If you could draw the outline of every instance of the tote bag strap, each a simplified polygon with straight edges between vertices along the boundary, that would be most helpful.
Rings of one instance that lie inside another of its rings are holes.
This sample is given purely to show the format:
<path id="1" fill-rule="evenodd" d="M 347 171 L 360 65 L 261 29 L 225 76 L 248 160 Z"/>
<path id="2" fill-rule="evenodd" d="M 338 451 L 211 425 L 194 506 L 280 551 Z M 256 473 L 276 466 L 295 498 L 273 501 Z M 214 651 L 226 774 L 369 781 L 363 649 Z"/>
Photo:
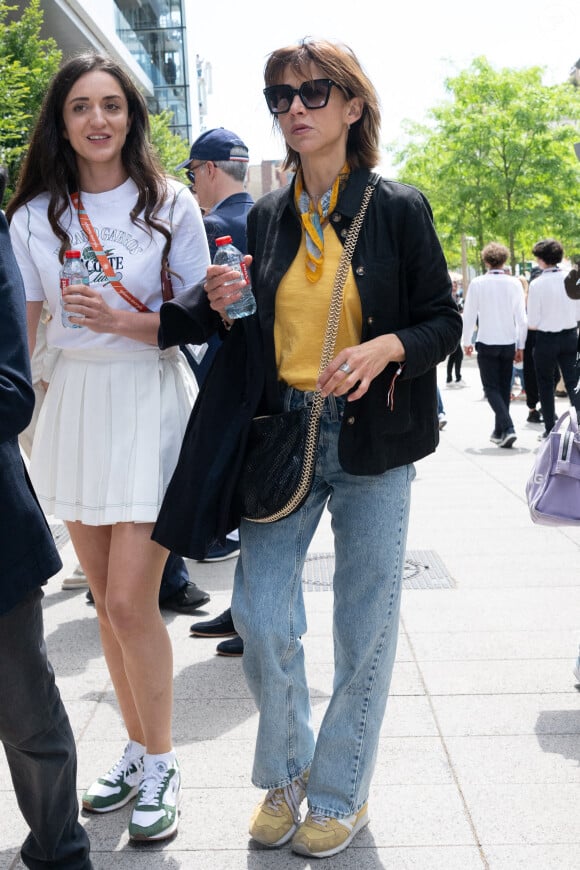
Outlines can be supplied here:
<path id="1" fill-rule="evenodd" d="M 104 252 L 88 215 L 82 204 L 79 193 L 75 192 L 70 195 L 74 206 L 77 212 L 80 224 L 88 239 L 92 249 L 100 264 L 102 270 L 107 277 L 109 283 L 120 296 L 134 308 L 143 313 L 152 311 L 148 307 L 127 290 L 121 282 L 117 280 L 116 274 Z"/>

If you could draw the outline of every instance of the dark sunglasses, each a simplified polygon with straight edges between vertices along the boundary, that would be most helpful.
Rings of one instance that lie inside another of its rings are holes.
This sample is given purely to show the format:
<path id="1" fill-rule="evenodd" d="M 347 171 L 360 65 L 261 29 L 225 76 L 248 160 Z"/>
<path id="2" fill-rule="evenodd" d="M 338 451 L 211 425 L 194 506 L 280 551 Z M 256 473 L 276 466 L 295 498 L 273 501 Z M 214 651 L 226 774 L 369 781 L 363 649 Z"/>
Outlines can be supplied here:
<path id="1" fill-rule="evenodd" d="M 186 172 L 186 176 L 191 183 L 191 184 L 195 184 L 195 175 L 198 170 L 209 161 L 205 161 L 196 165 L 195 169 L 188 169 Z"/>
<path id="2" fill-rule="evenodd" d="M 265 88 L 263 92 L 270 112 L 275 115 L 287 113 L 290 109 L 295 96 L 298 95 L 304 106 L 311 110 L 324 108 L 328 102 L 332 86 L 339 87 L 335 82 L 329 79 L 317 79 L 304 82 L 296 89 L 286 84 L 273 85 Z"/>

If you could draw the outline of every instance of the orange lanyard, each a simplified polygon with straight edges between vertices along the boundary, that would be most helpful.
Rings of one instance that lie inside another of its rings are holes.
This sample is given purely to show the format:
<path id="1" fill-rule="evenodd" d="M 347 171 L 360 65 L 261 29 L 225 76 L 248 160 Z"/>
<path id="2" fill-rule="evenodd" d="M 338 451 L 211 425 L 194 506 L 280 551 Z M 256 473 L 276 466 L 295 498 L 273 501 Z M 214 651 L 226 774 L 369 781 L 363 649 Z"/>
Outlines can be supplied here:
<path id="1" fill-rule="evenodd" d="M 123 284 L 116 279 L 114 270 L 104 252 L 89 217 L 82 204 L 79 193 L 77 192 L 70 195 L 73 204 L 77 212 L 80 224 L 87 237 L 92 248 L 101 266 L 102 270 L 107 277 L 109 283 L 113 288 L 123 299 L 140 312 L 150 312 L 151 310 L 125 288 Z"/>

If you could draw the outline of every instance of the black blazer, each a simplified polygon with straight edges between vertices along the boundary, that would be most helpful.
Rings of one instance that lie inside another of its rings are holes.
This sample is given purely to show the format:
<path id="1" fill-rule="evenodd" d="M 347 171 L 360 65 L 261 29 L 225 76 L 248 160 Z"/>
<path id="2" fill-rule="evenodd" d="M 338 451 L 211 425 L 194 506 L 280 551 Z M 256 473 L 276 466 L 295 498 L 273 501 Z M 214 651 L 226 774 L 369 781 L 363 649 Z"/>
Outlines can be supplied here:
<path id="1" fill-rule="evenodd" d="M 362 315 L 362 343 L 384 334 L 395 333 L 405 348 L 406 360 L 399 375 L 397 363 L 391 363 L 372 382 L 364 397 L 347 405 L 339 437 L 339 459 L 345 471 L 359 475 L 370 475 L 419 460 L 435 450 L 439 440 L 436 392 L 436 367 L 456 346 L 461 337 L 462 321 L 451 294 L 451 279 L 434 226 L 430 206 L 421 192 L 414 187 L 379 178 L 362 226 L 352 260 L 352 269 L 361 301 Z M 279 396 L 275 359 L 274 334 L 275 296 L 281 280 L 298 252 L 302 234 L 301 223 L 294 205 L 294 182 L 288 187 L 276 190 L 262 197 L 248 215 L 248 252 L 253 255 L 252 278 L 263 341 L 267 407 L 274 408 Z M 331 225 L 342 244 L 359 207 L 370 173 L 361 169 L 352 172 L 331 216 Z"/>
<path id="2" fill-rule="evenodd" d="M 33 413 L 35 397 L 32 389 L 26 331 L 26 305 L 22 279 L 11 248 L 7 222 L 4 214 L 0 211 L 0 616 L 10 610 L 29 593 L 60 570 L 62 564 L 44 515 L 37 501 L 20 453 L 17 436 L 29 423 Z"/>
<path id="3" fill-rule="evenodd" d="M 362 342 L 394 331 L 406 349 L 406 360 L 402 368 L 392 362 L 372 383 L 366 395 L 347 406 L 339 437 L 339 456 L 343 469 L 356 475 L 379 474 L 388 469 L 419 460 L 436 449 L 439 436 L 436 396 L 436 366 L 456 347 L 461 335 L 462 322 L 451 294 L 451 282 L 426 199 L 416 188 L 379 178 L 360 233 L 352 264 L 363 313 Z M 212 525 L 221 540 L 224 533 L 223 518 L 229 510 L 232 482 L 237 476 L 250 418 L 258 413 L 273 413 L 281 411 L 280 389 L 275 362 L 274 337 L 275 296 L 279 283 L 298 252 L 302 232 L 291 186 L 263 196 L 248 214 L 248 252 L 253 255 L 252 282 L 257 301 L 257 315 L 234 323 L 213 364 L 192 413 L 181 456 L 162 507 L 154 538 L 172 550 L 201 559 L 196 535 L 202 521 L 206 529 Z M 221 324 L 218 314 L 211 311 L 201 284 L 161 308 L 160 347 L 202 341 Z M 330 221 L 342 243 L 357 211 L 370 173 L 364 169 L 352 172 Z M 224 426 L 226 421 L 233 421 L 238 432 Z M 221 477 L 208 473 L 219 465 Z M 215 499 L 221 499 L 220 513 L 216 514 Z M 183 549 L 189 540 L 190 551 Z"/>

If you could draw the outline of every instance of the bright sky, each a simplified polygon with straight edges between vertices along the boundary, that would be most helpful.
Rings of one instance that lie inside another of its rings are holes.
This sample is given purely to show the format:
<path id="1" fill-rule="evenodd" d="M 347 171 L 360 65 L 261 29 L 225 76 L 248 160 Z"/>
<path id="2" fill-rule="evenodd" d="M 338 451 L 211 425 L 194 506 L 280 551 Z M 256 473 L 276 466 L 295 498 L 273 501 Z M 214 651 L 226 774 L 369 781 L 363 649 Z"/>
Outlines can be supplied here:
<path id="1" fill-rule="evenodd" d="M 401 136 L 401 120 L 425 121 L 427 110 L 445 99 L 444 80 L 467 68 L 475 57 L 484 55 L 495 68 L 545 67 L 544 85 L 566 81 L 571 67 L 580 57 L 580 37 L 577 0 L 488 0 L 474 7 L 462 0 L 424 0 L 384 4 L 374 0 L 295 0 L 291 3 L 273 3 L 266 0 L 222 0 L 212 8 L 195 0 L 185 0 L 189 48 L 211 64 L 213 92 L 208 98 L 207 128 L 223 126 L 239 134 L 249 147 L 251 163 L 280 158 L 285 153 L 279 137 L 274 132 L 262 93 L 264 63 L 270 51 L 293 43 L 308 35 L 343 41 L 353 49 L 379 93 L 382 110 L 382 143 L 390 142 Z M 382 169 L 388 174 L 389 166 L 387 161 Z"/>

